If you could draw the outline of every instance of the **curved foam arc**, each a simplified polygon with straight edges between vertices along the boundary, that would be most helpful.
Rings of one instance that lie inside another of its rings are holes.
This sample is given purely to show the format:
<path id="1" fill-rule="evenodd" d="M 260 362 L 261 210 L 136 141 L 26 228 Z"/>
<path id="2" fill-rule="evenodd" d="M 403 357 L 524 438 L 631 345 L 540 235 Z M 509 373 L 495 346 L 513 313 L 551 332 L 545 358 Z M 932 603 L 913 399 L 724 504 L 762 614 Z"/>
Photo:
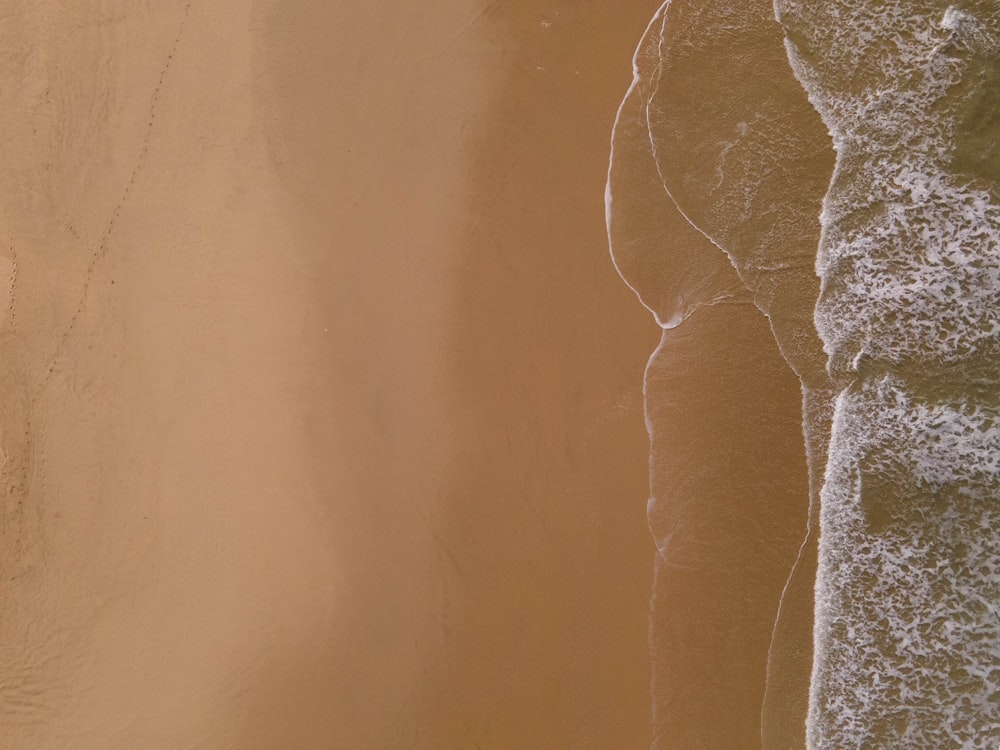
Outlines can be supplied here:
<path id="1" fill-rule="evenodd" d="M 657 44 L 661 66 L 665 55 L 663 30 L 671 0 L 667 0 L 660 7 L 649 22 L 633 57 L 633 80 L 618 110 L 611 140 L 611 164 L 605 195 L 605 204 L 612 261 L 619 275 L 664 329 L 677 325 L 684 319 L 667 321 L 661 320 L 658 312 L 644 301 L 639 291 L 630 281 L 620 266 L 614 250 L 614 240 L 611 230 L 614 197 L 611 182 L 611 173 L 616 160 L 615 145 L 625 106 L 635 94 L 642 81 L 643 74 L 640 70 L 640 54 L 659 24 L 660 29 Z M 740 276 L 740 268 L 733 255 L 720 241 L 696 222 L 675 197 L 663 172 L 655 141 L 649 128 L 649 105 L 656 92 L 656 88 L 645 100 L 647 134 L 649 145 L 662 189 L 672 205 L 688 224 L 713 246 L 723 253 L 736 274 Z M 772 645 L 786 607 L 786 598 L 800 571 L 807 551 L 814 542 L 816 530 L 813 523 L 814 510 L 807 515 L 806 527 L 793 565 L 786 580 L 778 605 L 778 614 L 775 620 L 772 635 Z M 803 420 L 803 441 L 809 466 L 810 497 L 818 496 L 818 460 L 813 443 L 806 431 L 806 424 Z M 791 367 L 791 362 L 778 335 L 769 310 L 756 303 L 757 309 L 765 316 L 781 355 Z M 820 402 L 823 398 L 812 393 L 801 383 L 804 414 L 809 410 L 807 403 L 813 395 Z M 768 660 L 766 695 L 770 692 L 772 662 Z M 647 432 L 653 440 L 653 426 L 649 419 L 647 410 L 646 421 Z M 662 341 L 650 358 L 651 363 L 662 346 Z M 653 75 L 659 88 L 659 70 Z M 746 281 L 742 281 L 743 287 L 750 291 Z M 647 397 L 644 378 L 644 399 Z M 650 462 L 656 458 L 651 453 Z"/>
<path id="2" fill-rule="evenodd" d="M 607 178 L 605 186 L 605 224 L 608 237 L 609 254 L 616 271 L 623 282 L 633 292 L 640 303 L 652 314 L 658 325 L 662 328 L 667 328 L 660 320 L 658 312 L 646 304 L 639 292 L 630 282 L 619 265 L 614 252 L 614 246 L 611 228 L 613 199 L 611 183 L 613 166 L 615 162 L 615 145 L 617 133 L 625 106 L 639 84 L 640 79 L 638 70 L 639 64 L 638 58 L 643 42 L 658 18 L 670 4 L 671 0 L 665 0 L 648 24 L 640 39 L 632 59 L 633 79 L 617 110 L 612 127 L 609 151 L 609 165 Z"/>
<path id="3" fill-rule="evenodd" d="M 635 295 L 639 302 L 652 316 L 659 327 L 663 330 L 669 330 L 680 325 L 698 310 L 718 304 L 723 304 L 733 299 L 732 295 L 722 294 L 683 313 L 664 320 L 658 311 L 646 302 L 637 288 L 629 281 L 627 276 L 621 268 L 613 251 L 609 254 L 616 271 L 622 281 Z M 605 189 L 605 206 L 606 214 L 610 217 L 612 210 L 612 192 L 609 183 Z M 609 237 L 609 247 L 613 246 L 610 236 L 610 227 L 608 227 Z M 692 224 L 693 228 L 697 229 L 696 225 Z M 690 221 L 685 215 L 685 220 Z"/>
<path id="4" fill-rule="evenodd" d="M 719 239 L 701 227 L 690 216 L 673 194 L 667 177 L 662 170 L 662 159 L 657 156 L 657 145 L 650 131 L 650 147 L 654 154 L 654 159 L 664 192 L 684 218 L 713 245 L 725 254 L 733 268 L 742 279 L 740 265 L 732 254 Z M 800 546 L 798 555 L 789 576 L 779 604 L 779 615 L 775 623 L 776 629 L 781 618 L 781 613 L 785 605 L 785 598 L 792 584 L 797 570 L 815 532 L 813 519 L 814 513 L 809 513 L 805 535 Z M 665 35 L 663 31 L 667 19 L 665 12 L 671 3 L 667 0 L 650 23 L 650 30 L 658 20 L 661 28 L 658 40 L 660 67 L 667 54 L 663 47 Z M 783 358 L 792 367 L 790 357 L 777 331 L 769 308 L 755 303 L 758 310 L 766 317 Z M 808 463 L 813 466 L 817 459 L 803 423 L 803 433 Z M 810 497 L 818 496 L 819 489 L 816 475 L 817 471 L 810 470 Z M 656 81 L 654 89 L 647 99 L 647 116 L 651 102 L 655 98 L 659 85 L 661 69 L 658 69 L 654 77 Z M 810 395 L 803 382 L 803 407 L 804 415 L 808 410 L 806 403 Z M 744 280 L 744 286 L 749 289 L 749 284 Z M 640 74 L 636 68 L 637 79 Z M 638 60 L 634 61 L 637 69 Z"/>
<path id="5" fill-rule="evenodd" d="M 731 251 L 718 239 L 692 219 L 688 212 L 676 198 L 663 171 L 655 140 L 650 129 L 649 134 L 649 141 L 657 171 L 659 174 L 663 190 L 677 210 L 691 226 L 701 234 L 704 238 L 725 255 L 748 291 L 754 292 L 744 278 L 740 266 Z M 663 47 L 664 41 L 664 30 L 666 23 L 666 13 L 673 0 L 667 0 L 660 8 L 647 29 L 647 33 L 659 19 L 661 31 L 658 36 L 658 47 L 660 64 L 656 70 L 654 88 L 647 99 L 646 103 L 648 123 L 649 108 L 658 91 L 662 68 L 662 61 L 667 57 Z M 785 360 L 791 367 L 791 359 L 775 329 L 775 325 L 769 309 L 755 303 L 756 308 L 767 318 L 776 342 Z M 638 61 L 635 58 L 635 77 L 639 78 Z M 637 85 L 637 79 L 632 85 Z"/>
<path id="6" fill-rule="evenodd" d="M 612 128 L 609 153 L 609 167 L 605 190 L 605 209 L 606 227 L 611 260 L 620 278 L 636 296 L 639 301 L 652 315 L 657 324 L 664 330 L 676 327 L 697 310 L 703 307 L 724 302 L 732 297 L 728 295 L 722 295 L 705 304 L 700 305 L 686 314 L 664 321 L 657 310 L 647 304 L 639 290 L 632 284 L 620 266 L 614 251 L 614 242 L 611 229 L 613 210 L 612 170 L 616 161 L 615 146 L 625 107 L 636 91 L 642 80 L 639 57 L 647 39 L 658 21 L 665 22 L 665 14 L 673 0 L 665 0 L 652 17 L 642 35 L 632 59 L 633 79 L 618 108 Z M 725 253 L 724 249 L 693 221 L 675 199 L 662 176 L 658 161 L 655 157 L 655 145 L 650 135 L 649 142 L 654 164 L 660 176 L 661 185 L 665 194 L 677 211 L 690 226 L 718 249 Z M 733 264 L 731 256 L 726 253 L 729 263 Z"/>
<path id="7" fill-rule="evenodd" d="M 615 244 L 611 226 L 612 222 L 614 197 L 612 187 L 612 175 L 616 161 L 615 146 L 619 135 L 625 108 L 635 94 L 642 80 L 639 68 L 639 57 L 649 36 L 656 24 L 670 6 L 671 0 L 665 0 L 650 20 L 643 33 L 632 57 L 632 81 L 619 106 L 611 131 L 610 155 L 608 169 L 608 177 L 604 190 L 604 203 L 605 223 L 608 235 L 608 245 L 612 262 L 618 275 L 627 287 L 632 290 L 641 305 L 649 311 L 658 326 L 665 330 L 676 327 L 689 317 L 694 311 L 664 320 L 656 309 L 646 302 L 638 288 L 631 282 L 619 263 L 614 248 Z M 663 184 L 664 192 L 677 211 L 692 228 L 711 242 L 710 238 L 687 216 Z M 723 301 L 729 297 L 722 296 L 712 301 L 712 304 Z"/>
<path id="8" fill-rule="evenodd" d="M 648 24 L 633 58 L 633 80 L 618 110 L 611 138 L 611 162 L 605 194 L 605 203 L 611 258 L 619 275 L 640 301 L 652 314 L 661 328 L 666 329 L 677 325 L 684 319 L 667 321 L 661 320 L 658 312 L 644 301 L 639 291 L 630 281 L 620 266 L 614 251 L 614 241 L 611 230 L 614 197 L 611 182 L 611 173 L 616 160 L 615 145 L 624 109 L 635 93 L 641 81 L 639 55 L 658 22 L 661 27 L 658 44 L 662 60 L 662 25 L 666 22 L 665 13 L 670 5 L 670 0 L 666 0 L 660 7 Z M 648 118 L 649 97 L 645 104 L 647 115 L 647 134 L 650 148 L 663 191 L 683 219 L 712 245 L 723 253 L 737 274 L 739 270 L 731 254 L 715 239 L 694 222 L 673 195 L 661 170 L 660 161 L 656 156 L 656 144 L 649 131 Z M 779 614 L 774 626 L 776 630 L 785 602 L 785 598 L 813 533 L 810 513 L 805 534 L 779 602 Z M 647 382 L 650 364 L 655 360 L 663 345 L 663 338 L 649 358 L 644 378 L 643 389 L 644 400 L 648 404 Z M 654 435 L 654 428 L 646 408 L 645 413 L 646 428 L 652 442 Z M 774 335 L 773 323 L 767 311 L 760 310 L 765 315 Z M 655 457 L 650 453 L 650 472 Z M 770 677 L 771 664 L 769 660 L 768 667 L 768 681 Z"/>

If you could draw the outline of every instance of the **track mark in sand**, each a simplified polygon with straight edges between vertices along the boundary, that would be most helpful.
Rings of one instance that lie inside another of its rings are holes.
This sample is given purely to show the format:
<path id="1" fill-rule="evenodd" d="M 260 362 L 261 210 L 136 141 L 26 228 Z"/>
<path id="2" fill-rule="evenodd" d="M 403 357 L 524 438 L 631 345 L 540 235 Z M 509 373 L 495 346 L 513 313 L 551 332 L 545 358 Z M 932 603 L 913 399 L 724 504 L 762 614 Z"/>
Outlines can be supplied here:
<path id="1" fill-rule="evenodd" d="M 8 292 L 9 296 L 9 301 L 6 315 L 9 328 L 11 332 L 16 332 L 16 287 L 18 269 L 16 247 L 12 231 L 9 235 L 9 253 L 12 266 L 10 283 Z"/>
<path id="2" fill-rule="evenodd" d="M 15 580 L 29 568 L 36 559 L 30 552 L 38 538 L 35 527 L 36 513 L 29 513 L 26 501 L 31 490 L 40 487 L 39 447 L 35 439 L 30 405 L 15 337 L 4 337 L 5 345 L 13 344 L 13 348 L 3 348 L 3 367 L 0 371 L 0 501 L 0 531 L 4 546 L 0 553 L 5 580 Z"/>
<path id="3" fill-rule="evenodd" d="M 3 371 L 0 375 L 0 446 L 0 488 L 5 499 L 3 505 L 3 519 L 5 528 L 12 518 L 19 519 L 24 498 L 27 492 L 32 451 L 32 435 L 29 411 L 23 380 L 17 375 L 17 366 L 11 363 L 17 356 L 6 346 L 3 351 Z M 11 264 L 7 306 L 4 315 L 5 334 L 16 334 L 16 296 L 18 267 L 16 245 L 12 230 L 8 235 L 9 260 Z M 23 429 L 19 440 L 9 440 L 8 432 L 17 432 L 18 421 L 22 423 Z M 5 336 L 5 343 L 16 341 L 16 337 Z M 23 413 L 16 407 L 19 402 Z"/>
<path id="4" fill-rule="evenodd" d="M 142 143 L 136 162 L 126 182 L 120 198 L 111 212 L 110 218 L 100 238 L 87 266 L 78 303 L 58 341 L 38 389 L 31 397 L 31 404 L 35 403 L 50 380 L 60 357 L 83 311 L 93 283 L 95 269 L 108 252 L 110 239 L 126 202 L 129 198 L 138 176 L 144 165 L 149 151 L 153 129 L 156 122 L 163 84 L 178 51 L 192 4 L 188 2 L 184 6 L 177 33 L 152 93 L 148 113 L 147 124 Z"/>

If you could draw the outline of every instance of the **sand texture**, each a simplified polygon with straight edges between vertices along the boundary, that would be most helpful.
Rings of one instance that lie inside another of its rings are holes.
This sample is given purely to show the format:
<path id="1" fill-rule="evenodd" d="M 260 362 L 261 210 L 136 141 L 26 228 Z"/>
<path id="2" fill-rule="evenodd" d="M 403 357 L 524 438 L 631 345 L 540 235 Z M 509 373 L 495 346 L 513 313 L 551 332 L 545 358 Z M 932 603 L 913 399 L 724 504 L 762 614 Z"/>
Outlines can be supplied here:
<path id="1" fill-rule="evenodd" d="M 436 3 L 237 0 L 224 3 L 4 0 L 0 4 L 0 483 L 0 744 L 5 748 L 170 748 L 601 748 L 650 745 L 648 625 L 653 546 L 646 524 L 647 442 L 642 413 L 642 371 L 659 331 L 616 275 L 607 255 L 603 195 L 611 123 L 631 76 L 629 57 L 655 4 L 450 0 Z"/>

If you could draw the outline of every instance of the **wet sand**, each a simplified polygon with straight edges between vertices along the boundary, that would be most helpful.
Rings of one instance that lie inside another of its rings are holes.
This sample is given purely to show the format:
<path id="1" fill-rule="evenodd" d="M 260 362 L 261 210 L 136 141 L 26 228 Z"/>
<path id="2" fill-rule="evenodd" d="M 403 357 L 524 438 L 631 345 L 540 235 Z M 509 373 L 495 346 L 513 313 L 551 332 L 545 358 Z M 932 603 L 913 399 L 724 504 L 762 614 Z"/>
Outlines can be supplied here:
<path id="1" fill-rule="evenodd" d="M 153 748 L 644 747 L 650 738 L 646 632 L 652 548 L 644 516 L 647 481 L 640 375 L 658 332 L 610 267 L 604 234 L 603 187 L 611 120 L 630 77 L 628 58 L 654 6 L 454 2 L 427 10 L 404 4 L 247 3 L 226 6 L 4 3 L 2 75 L 11 88 L 2 114 L 4 281 L 10 288 L 0 344 L 4 502 L 0 727 L 7 747 Z"/>
<path id="2" fill-rule="evenodd" d="M 766 320 L 747 299 L 701 309 L 676 329 L 667 330 L 646 375 L 649 419 L 654 426 L 652 492 L 656 499 L 649 525 L 662 546 L 657 563 L 651 618 L 651 653 L 653 670 L 654 748 L 728 748 L 750 750 L 802 747 L 790 738 L 802 738 L 802 715 L 792 700 L 806 697 L 807 679 L 785 688 L 768 683 L 773 675 L 795 679 L 787 663 L 768 664 L 783 589 L 805 534 L 808 490 L 800 427 L 801 411 L 797 380 L 781 359 Z M 780 691 L 770 706 L 781 729 L 767 726 L 767 744 L 762 744 L 762 720 L 767 689 Z M 795 633 L 809 632 L 810 617 L 794 622 Z"/>

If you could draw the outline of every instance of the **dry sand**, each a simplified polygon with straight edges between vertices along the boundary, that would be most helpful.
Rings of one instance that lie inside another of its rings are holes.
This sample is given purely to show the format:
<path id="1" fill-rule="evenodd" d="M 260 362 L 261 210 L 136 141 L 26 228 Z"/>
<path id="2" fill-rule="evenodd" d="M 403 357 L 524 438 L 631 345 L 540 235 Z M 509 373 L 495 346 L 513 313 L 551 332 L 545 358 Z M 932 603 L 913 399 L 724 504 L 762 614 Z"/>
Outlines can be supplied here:
<path id="1" fill-rule="evenodd" d="M 6 308 L 0 341 L 3 510 L 0 603 L 0 732 L 4 748 L 536 748 L 648 746 L 650 736 L 646 628 L 652 549 L 645 523 L 646 451 L 640 389 L 642 367 L 657 338 L 655 327 L 614 274 L 605 250 L 602 195 L 611 118 L 630 79 L 630 53 L 655 4 L 555 2 L 330 3 L 318 0 L 219 3 L 7 0 L 1 3 L 0 214 L 0 286 Z"/>

